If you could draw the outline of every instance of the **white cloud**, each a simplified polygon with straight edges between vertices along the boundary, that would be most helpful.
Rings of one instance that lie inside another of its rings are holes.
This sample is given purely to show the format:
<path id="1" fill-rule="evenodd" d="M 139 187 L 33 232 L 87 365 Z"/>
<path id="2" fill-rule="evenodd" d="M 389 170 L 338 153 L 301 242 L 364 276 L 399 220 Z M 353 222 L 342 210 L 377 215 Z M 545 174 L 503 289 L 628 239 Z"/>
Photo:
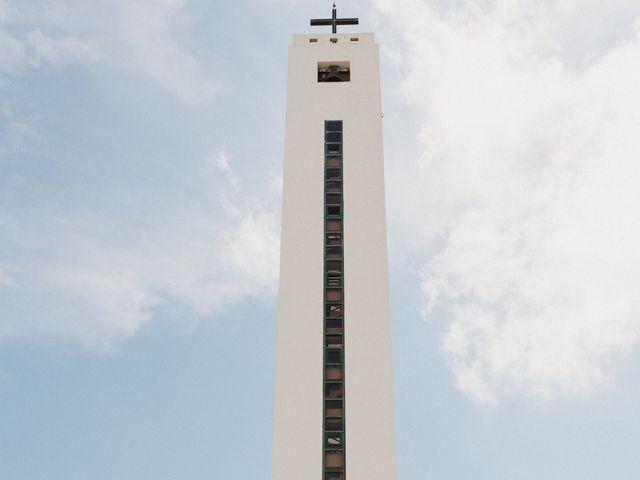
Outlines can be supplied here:
<path id="1" fill-rule="evenodd" d="M 13 73 L 22 68 L 25 56 L 23 44 L 8 34 L 0 30 L 0 87 L 4 83 L 2 77 L 6 74 Z"/>
<path id="2" fill-rule="evenodd" d="M 478 404 L 490 405 L 521 395 L 546 403 L 562 396 L 584 396 L 609 379 L 618 360 L 637 346 L 640 336 L 640 250 L 640 216 L 636 213 L 640 202 L 640 31 L 640 7 L 634 2 L 591 2 L 500 0 L 475 7 L 473 2 L 462 2 L 443 11 L 421 1 L 376 1 L 380 12 L 390 17 L 402 41 L 401 54 L 406 69 L 403 90 L 406 99 L 420 110 L 419 137 L 423 150 L 414 194 L 423 197 L 420 230 L 428 233 L 419 248 L 429 259 L 421 272 L 427 313 L 437 305 L 445 307 L 450 323 L 442 343 L 460 389 Z M 595 41 L 581 30 L 584 24 L 602 19 L 605 33 Z"/>
<path id="3" fill-rule="evenodd" d="M 117 66 L 150 76 L 168 90 L 177 95 L 186 103 L 196 105 L 211 98 L 215 92 L 216 86 L 194 56 L 187 51 L 188 35 L 191 19 L 184 0 L 148 0 L 133 2 L 122 0 L 117 2 L 113 22 L 116 32 L 103 32 L 105 40 L 105 47 L 109 49 L 112 60 Z M 109 4 L 108 11 L 113 7 Z"/>
<path id="4" fill-rule="evenodd" d="M 271 297 L 276 289 L 279 249 L 277 203 L 260 201 L 245 192 L 215 186 L 220 184 L 216 167 L 204 160 L 200 169 L 191 170 L 187 178 L 177 179 L 185 188 L 178 191 L 166 190 L 159 197 L 156 191 L 138 191 L 124 201 L 127 211 L 54 214 L 45 208 L 40 216 L 16 217 L 5 216 L 0 223 L 0 230 L 6 255 L 0 259 L 13 277 L 0 277 L 0 283 L 11 283 L 11 291 L 0 289 L 0 301 L 3 305 L 3 313 L 0 317 L 0 340 L 6 341 L 39 338 L 70 339 L 91 348 L 108 349 L 119 340 L 132 336 L 158 313 L 169 314 L 178 308 L 181 317 L 199 319 L 218 314 L 235 303 L 247 298 Z"/>
<path id="5" fill-rule="evenodd" d="M 40 65 L 44 61 L 55 64 L 75 61 L 88 64 L 96 63 L 150 79 L 188 105 L 197 106 L 212 99 L 217 87 L 206 67 L 192 54 L 189 39 L 191 21 L 186 2 L 179 0 L 153 0 L 123 1 L 97 0 L 92 2 L 37 0 L 26 2 L 7 0 L 0 7 L 0 73 L 15 75 L 26 68 Z"/>
<path id="6" fill-rule="evenodd" d="M 33 127 L 26 120 L 17 117 L 12 108 L 11 102 L 0 102 L 0 162 L 9 159 L 18 152 L 25 150 L 32 144 L 44 141 Z"/>
<path id="7" fill-rule="evenodd" d="M 129 338 L 158 314 L 197 319 L 213 316 L 245 298 L 271 297 L 275 291 L 278 265 L 278 233 L 277 196 L 270 191 L 258 199 L 241 187 L 240 176 L 232 169 L 231 158 L 225 151 L 194 166 L 191 154 L 185 153 L 175 177 L 165 183 L 140 177 L 110 185 L 115 197 L 68 190 L 56 183 L 74 182 L 74 160 L 47 143 L 46 125 L 50 117 L 47 111 L 27 114 L 12 100 L 0 102 L 0 160 L 13 160 L 2 181 L 0 192 L 0 264 L 6 268 L 0 271 L 0 342 L 38 338 L 74 340 L 91 348 L 108 349 L 119 340 Z M 206 65 L 191 53 L 191 20 L 186 2 L 178 0 L 111 1 L 37 0 L 26 2 L 0 0 L 0 81 L 17 82 L 32 69 L 78 62 L 100 71 L 109 68 L 147 79 L 189 105 L 202 105 L 213 96 L 216 86 Z M 97 190 L 112 180 L 97 176 L 83 180 L 95 183 Z M 153 163 L 140 152 L 128 161 Z M 82 162 L 99 162 L 88 149 Z M 48 148 L 37 151 L 38 141 Z"/>
<path id="8" fill-rule="evenodd" d="M 15 287 L 18 285 L 17 284 L 13 278 L 6 272 L 1 268 L 0 269 L 0 288 L 7 287 Z"/>
<path id="9" fill-rule="evenodd" d="M 92 63 L 98 60 L 99 56 L 95 42 L 91 41 L 83 41 L 73 37 L 55 38 L 46 35 L 37 27 L 26 36 L 26 44 L 32 48 L 34 53 L 33 62 L 38 63 L 43 60 L 53 64 L 58 64 L 75 60 L 84 63 Z"/>
<path id="10" fill-rule="evenodd" d="M 231 167 L 229 163 L 230 159 L 228 155 L 225 151 L 220 151 L 215 157 L 215 163 L 218 169 L 226 175 L 229 182 L 233 187 L 237 190 L 239 186 L 239 178 Z"/>

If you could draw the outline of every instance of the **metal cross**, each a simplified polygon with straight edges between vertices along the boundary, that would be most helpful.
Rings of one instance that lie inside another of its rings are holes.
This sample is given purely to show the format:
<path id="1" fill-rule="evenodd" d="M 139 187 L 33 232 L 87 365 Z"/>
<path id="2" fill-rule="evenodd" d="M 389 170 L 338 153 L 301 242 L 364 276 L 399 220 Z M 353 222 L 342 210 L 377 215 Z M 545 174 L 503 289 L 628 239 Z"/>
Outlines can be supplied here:
<path id="1" fill-rule="evenodd" d="M 360 22 L 358 18 L 343 18 L 341 19 L 337 18 L 337 11 L 336 6 L 334 1 L 332 12 L 332 19 L 310 19 L 310 26 L 317 26 L 332 25 L 332 33 L 337 33 L 337 25 L 356 25 Z"/>

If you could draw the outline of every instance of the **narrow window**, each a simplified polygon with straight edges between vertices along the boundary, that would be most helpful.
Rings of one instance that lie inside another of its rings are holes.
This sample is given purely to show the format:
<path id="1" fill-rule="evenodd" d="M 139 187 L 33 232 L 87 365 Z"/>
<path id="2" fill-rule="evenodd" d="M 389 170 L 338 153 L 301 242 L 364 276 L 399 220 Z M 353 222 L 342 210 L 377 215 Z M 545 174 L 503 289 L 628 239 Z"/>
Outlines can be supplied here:
<path id="1" fill-rule="evenodd" d="M 318 41 L 318 39 L 316 38 L 310 38 L 309 41 L 311 43 L 317 43 Z"/>
<path id="2" fill-rule="evenodd" d="M 344 297 L 343 274 L 343 200 L 342 165 L 343 125 L 341 120 L 325 121 L 324 143 L 325 147 L 325 172 L 324 217 L 325 221 L 324 242 L 325 265 L 324 270 L 324 296 L 325 308 L 323 320 L 324 324 L 324 370 L 323 374 L 324 396 L 324 409 L 323 480 L 345 480 L 345 450 L 344 397 L 345 393 L 344 346 L 344 314 L 343 307 Z M 318 81 L 348 81 L 350 75 L 348 62 L 318 63 Z"/>

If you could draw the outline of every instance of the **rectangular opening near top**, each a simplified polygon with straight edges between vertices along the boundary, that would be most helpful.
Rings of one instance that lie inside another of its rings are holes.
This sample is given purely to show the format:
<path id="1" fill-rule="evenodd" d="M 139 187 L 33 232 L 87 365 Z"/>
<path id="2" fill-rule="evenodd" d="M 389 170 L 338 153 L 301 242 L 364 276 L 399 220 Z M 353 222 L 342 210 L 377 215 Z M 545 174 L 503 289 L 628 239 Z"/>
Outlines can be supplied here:
<path id="1" fill-rule="evenodd" d="M 326 61 L 324 62 L 318 62 L 318 82 L 350 82 L 350 61 Z"/>

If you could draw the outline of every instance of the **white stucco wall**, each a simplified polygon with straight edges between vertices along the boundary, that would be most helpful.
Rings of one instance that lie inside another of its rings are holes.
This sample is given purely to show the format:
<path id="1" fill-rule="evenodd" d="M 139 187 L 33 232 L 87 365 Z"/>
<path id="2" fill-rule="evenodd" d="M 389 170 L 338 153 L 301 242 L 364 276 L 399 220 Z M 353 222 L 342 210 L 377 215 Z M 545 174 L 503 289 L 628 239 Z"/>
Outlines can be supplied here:
<path id="1" fill-rule="evenodd" d="M 340 34 L 336 35 L 296 35 L 289 51 L 289 66 L 285 146 L 281 261 L 273 461 L 273 480 L 318 480 L 322 479 L 323 361 L 323 240 L 324 120 L 342 120 L 344 149 L 344 223 L 346 474 L 348 480 L 394 480 L 396 475 L 390 332 L 388 309 L 388 280 L 381 112 L 378 49 L 373 34 Z M 351 82 L 317 83 L 317 62 L 351 61 Z M 310 43 L 309 38 L 317 38 L 318 42 Z"/>

